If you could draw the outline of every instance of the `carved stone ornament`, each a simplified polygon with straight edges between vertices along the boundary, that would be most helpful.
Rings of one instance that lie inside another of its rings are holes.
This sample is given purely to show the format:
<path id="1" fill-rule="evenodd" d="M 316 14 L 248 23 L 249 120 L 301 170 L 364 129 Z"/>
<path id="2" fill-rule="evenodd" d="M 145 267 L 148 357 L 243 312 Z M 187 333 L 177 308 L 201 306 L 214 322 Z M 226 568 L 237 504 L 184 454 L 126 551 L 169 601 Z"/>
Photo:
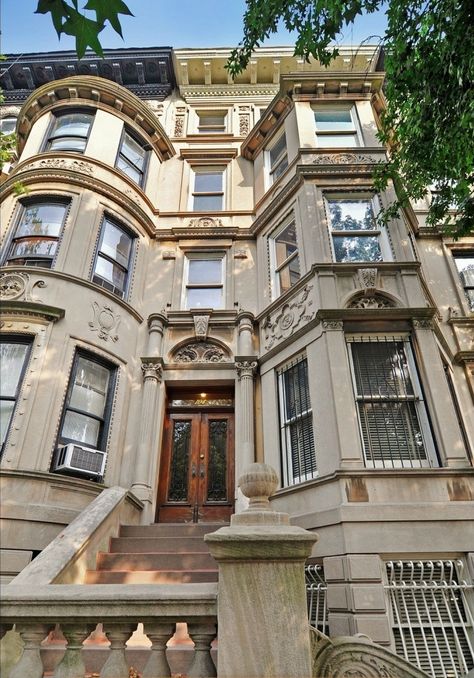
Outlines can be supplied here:
<path id="1" fill-rule="evenodd" d="M 377 284 L 377 268 L 362 268 L 357 270 L 358 278 L 360 287 L 370 289 L 376 288 Z"/>
<path id="2" fill-rule="evenodd" d="M 341 320 L 323 320 L 322 325 L 323 329 L 327 331 L 342 331 L 343 329 L 343 321 Z"/>
<path id="3" fill-rule="evenodd" d="M 198 228 L 218 228 L 223 227 L 222 220 L 218 218 L 208 217 L 202 217 L 196 218 L 190 220 L 187 227 Z"/>
<path id="4" fill-rule="evenodd" d="M 172 358 L 175 363 L 216 363 L 229 362 L 230 358 L 229 354 L 225 352 L 222 348 L 213 343 L 202 341 L 198 341 L 189 343 L 177 351 Z"/>
<path id="5" fill-rule="evenodd" d="M 107 342 L 110 338 L 114 343 L 119 339 L 117 332 L 120 321 L 120 315 L 116 314 L 109 305 L 100 306 L 97 302 L 93 302 L 92 306 L 94 314 L 94 319 L 88 323 L 91 331 L 98 333 L 98 337 Z"/>
<path id="6" fill-rule="evenodd" d="M 151 100 L 146 100 L 146 102 L 149 107 L 157 117 L 161 117 L 163 115 L 164 109 L 163 103 L 160 102 L 156 100 L 150 99 Z"/>
<path id="7" fill-rule="evenodd" d="M 286 303 L 272 316 L 268 316 L 263 326 L 265 338 L 265 349 L 268 350 L 276 343 L 292 335 L 295 331 L 314 318 L 315 312 L 310 310 L 313 301 L 308 298 L 313 285 L 306 285 L 301 293 L 292 300 Z"/>
<path id="8" fill-rule="evenodd" d="M 193 318 L 194 322 L 195 334 L 196 339 L 203 340 L 207 338 L 208 332 L 209 323 L 210 315 L 194 315 Z"/>
<path id="9" fill-rule="evenodd" d="M 141 368 L 143 375 L 144 380 L 156 380 L 160 382 L 162 381 L 162 372 L 163 370 L 162 365 L 159 361 L 151 360 L 142 360 Z"/>
<path id="10" fill-rule="evenodd" d="M 240 113 L 239 116 L 239 135 L 242 136 L 246 136 L 249 134 L 250 130 L 250 117 L 248 114 L 244 113 Z"/>
<path id="11" fill-rule="evenodd" d="M 244 361 L 239 361 L 235 363 L 239 380 L 243 378 L 253 378 L 256 372 L 258 363 L 255 361 L 246 360 Z"/>
<path id="12" fill-rule="evenodd" d="M 178 109 L 176 115 L 175 120 L 174 137 L 181 137 L 184 135 L 185 113 L 185 109 Z"/>
<path id="13" fill-rule="evenodd" d="M 128 196 L 127 197 L 138 205 L 141 205 L 141 201 L 136 192 L 129 188 L 124 189 L 124 195 Z"/>
<path id="14" fill-rule="evenodd" d="M 312 674 L 314 678 L 428 678 L 426 673 L 388 650 L 374 643 L 368 638 L 362 638 L 357 636 L 329 638 L 315 629 L 311 628 Z"/>
<path id="15" fill-rule="evenodd" d="M 348 306 L 348 308 L 359 309 L 376 309 L 393 308 L 394 304 L 388 298 L 376 294 L 371 295 L 366 295 L 358 297 L 351 302 Z"/>
<path id="16" fill-rule="evenodd" d="M 80 172 L 80 173 L 92 176 L 94 172 L 94 167 L 90 164 L 84 161 L 78 160 L 72 160 L 61 158 L 47 158 L 40 161 L 37 161 L 27 165 L 23 170 L 34 169 L 57 169 Z"/>
<path id="17" fill-rule="evenodd" d="M 0 119 L 2 119 L 6 117 L 14 116 L 18 116 L 22 107 L 18 106 L 11 105 L 9 106 L 2 106 L 0 109 Z"/>
<path id="18" fill-rule="evenodd" d="M 379 160 L 369 155 L 350 153 L 335 153 L 331 154 L 317 155 L 313 161 L 313 164 L 328 164 L 332 165 L 351 164 L 375 163 Z"/>
<path id="19" fill-rule="evenodd" d="M 422 318 L 420 319 L 413 319 L 413 327 L 417 329 L 421 329 L 432 330 L 433 328 L 433 320 L 430 318 Z"/>
<path id="20" fill-rule="evenodd" d="M 10 272 L 0 274 L 0 300 L 5 301 L 21 300 L 31 302 L 36 302 L 41 303 L 40 298 L 34 298 L 32 293 L 35 288 L 43 288 L 47 286 L 44 280 L 38 280 L 32 283 L 28 274 L 24 273 Z"/>

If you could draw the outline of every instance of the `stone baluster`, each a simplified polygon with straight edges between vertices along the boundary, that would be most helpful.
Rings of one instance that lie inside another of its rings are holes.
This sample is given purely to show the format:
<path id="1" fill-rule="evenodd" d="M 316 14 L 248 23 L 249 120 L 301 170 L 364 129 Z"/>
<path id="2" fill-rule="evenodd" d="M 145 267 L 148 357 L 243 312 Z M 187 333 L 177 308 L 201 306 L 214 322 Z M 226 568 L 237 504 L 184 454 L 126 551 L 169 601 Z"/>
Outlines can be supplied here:
<path id="1" fill-rule="evenodd" d="M 194 658 L 190 668 L 187 674 L 189 678 L 211 678 L 217 676 L 216 669 L 210 653 L 211 648 L 211 644 L 216 635 L 216 626 L 211 624 L 188 624 L 188 632 L 195 645 L 194 654 Z"/>
<path id="2" fill-rule="evenodd" d="M 54 673 L 54 678 L 84 678 L 86 670 L 83 659 L 82 650 L 84 640 L 89 636 L 93 628 L 85 625 L 69 624 L 61 624 L 61 630 L 67 641 L 67 645 L 65 653 Z"/>
<path id="3" fill-rule="evenodd" d="M 105 634 L 110 641 L 110 653 L 100 673 L 100 678 L 129 678 L 129 668 L 125 656 L 126 642 L 130 637 L 135 629 L 130 624 L 108 624 L 105 630 Z"/>
<path id="4" fill-rule="evenodd" d="M 25 644 L 22 655 L 19 661 L 11 670 L 9 678 L 43 678 L 44 669 L 40 654 L 40 649 L 41 643 L 47 635 L 50 627 L 44 624 L 30 624 L 21 622 L 17 624 L 16 628 Z"/>
<path id="5" fill-rule="evenodd" d="M 173 634 L 175 629 L 174 624 L 148 624 L 145 630 L 148 637 L 152 644 L 150 655 L 142 674 L 142 678 L 168 678 L 171 674 L 166 655 L 166 644 Z"/>

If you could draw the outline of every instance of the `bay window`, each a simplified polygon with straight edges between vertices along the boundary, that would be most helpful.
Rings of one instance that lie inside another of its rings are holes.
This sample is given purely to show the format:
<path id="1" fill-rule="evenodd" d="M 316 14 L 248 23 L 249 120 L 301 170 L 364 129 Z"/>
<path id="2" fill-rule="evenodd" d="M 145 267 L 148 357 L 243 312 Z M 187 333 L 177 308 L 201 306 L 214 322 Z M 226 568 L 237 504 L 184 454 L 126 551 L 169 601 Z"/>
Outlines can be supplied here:
<path id="1" fill-rule="evenodd" d="M 71 151 L 81 153 L 85 151 L 86 146 L 90 130 L 94 117 L 93 113 L 82 111 L 69 112 L 65 111 L 57 114 L 48 137 L 45 151 Z"/>
<path id="2" fill-rule="evenodd" d="M 147 153 L 146 147 L 127 131 L 124 130 L 121 141 L 118 155 L 115 166 L 129 177 L 140 186 L 142 186 L 146 167 Z"/>
<path id="3" fill-rule="evenodd" d="M 93 272 L 92 280 L 120 297 L 124 297 L 127 289 L 129 277 L 133 240 L 133 236 L 116 223 L 105 217 L 102 225 L 100 239 Z"/>
<path id="4" fill-rule="evenodd" d="M 25 369 L 27 364 L 31 346 L 31 340 L 27 338 L 6 336 L 0 338 L 0 451 L 2 450 L 10 427 L 19 393 Z"/>
<path id="5" fill-rule="evenodd" d="M 356 111 L 354 106 L 341 106 L 332 108 L 324 107 L 318 107 L 314 109 L 317 145 L 319 147 L 356 147 L 360 145 Z"/>
<path id="6" fill-rule="evenodd" d="M 285 292 L 299 280 L 300 276 L 300 267 L 295 222 L 293 219 L 289 224 L 285 225 L 270 241 L 272 250 L 271 255 L 274 273 L 274 295 L 275 297 Z"/>
<path id="7" fill-rule="evenodd" d="M 284 172 L 288 166 L 288 160 L 286 138 L 284 131 L 267 149 L 267 162 L 269 185 L 273 184 Z"/>

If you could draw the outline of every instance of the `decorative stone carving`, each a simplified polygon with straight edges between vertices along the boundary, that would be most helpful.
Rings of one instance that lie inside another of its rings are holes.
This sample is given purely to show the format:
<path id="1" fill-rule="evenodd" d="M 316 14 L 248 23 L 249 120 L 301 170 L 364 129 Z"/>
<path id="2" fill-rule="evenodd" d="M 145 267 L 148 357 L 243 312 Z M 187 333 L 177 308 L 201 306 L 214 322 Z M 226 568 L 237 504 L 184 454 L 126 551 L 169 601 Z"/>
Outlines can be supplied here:
<path id="1" fill-rule="evenodd" d="M 184 136 L 184 132 L 185 118 L 186 108 L 181 106 L 176 108 L 175 126 L 174 131 L 174 137 L 180 137 Z"/>
<path id="2" fill-rule="evenodd" d="M 262 463 L 251 463 L 245 470 L 238 480 L 238 486 L 242 492 L 249 500 L 249 506 L 246 512 L 257 511 L 270 511 L 269 497 L 274 494 L 279 484 L 278 475 L 272 466 Z"/>
<path id="3" fill-rule="evenodd" d="M 394 304 L 388 298 L 376 294 L 371 295 L 367 295 L 354 299 L 348 306 L 348 308 L 361 309 L 376 309 L 393 308 Z"/>
<path id="4" fill-rule="evenodd" d="M 94 314 L 94 319 L 88 323 L 91 331 L 98 333 L 98 337 L 106 342 L 110 338 L 114 343 L 119 339 L 117 332 L 120 321 L 120 315 L 116 314 L 108 304 L 101 306 L 96 302 L 92 302 L 92 306 Z"/>
<path id="5" fill-rule="evenodd" d="M 176 259 L 176 254 L 175 250 L 164 250 L 162 254 L 162 259 L 165 260 L 171 260 Z"/>
<path id="6" fill-rule="evenodd" d="M 227 353 L 220 347 L 213 343 L 201 341 L 191 342 L 177 351 L 173 356 L 173 361 L 179 363 L 212 363 L 229 362 L 230 358 L 228 353 Z"/>
<path id="7" fill-rule="evenodd" d="M 433 328 L 433 320 L 430 318 L 422 318 L 420 319 L 413 319 L 413 327 L 416 329 L 421 329 L 432 330 Z"/>
<path id="8" fill-rule="evenodd" d="M 247 250 L 243 249 L 238 249 L 234 251 L 234 259 L 246 259 L 248 258 L 248 254 Z"/>
<path id="9" fill-rule="evenodd" d="M 33 291 L 36 287 L 41 288 L 46 287 L 45 280 L 39 280 L 32 283 L 29 275 L 25 273 L 9 272 L 0 275 L 0 300 L 5 301 L 21 300 L 31 302 L 36 302 L 41 303 L 41 299 L 33 298 Z"/>
<path id="10" fill-rule="evenodd" d="M 164 110 L 163 103 L 160 102 L 156 100 L 150 99 L 151 100 L 146 100 L 146 102 L 149 107 L 157 117 L 161 117 L 163 114 Z"/>
<path id="11" fill-rule="evenodd" d="M 203 340 L 207 338 L 208 332 L 209 323 L 210 315 L 195 315 L 193 316 L 195 332 L 195 337 L 198 339 Z"/>
<path id="12" fill-rule="evenodd" d="M 329 164 L 333 165 L 346 164 L 375 163 L 380 161 L 369 155 L 352 153 L 335 153 L 333 154 L 317 155 L 313 161 L 313 164 Z"/>
<path id="13" fill-rule="evenodd" d="M 208 217 L 202 217 L 198 218 L 194 218 L 189 221 L 188 226 L 194 228 L 216 228 L 223 227 L 222 220 L 218 218 Z"/>
<path id="14" fill-rule="evenodd" d="M 276 314 L 272 316 L 268 316 L 263 326 L 265 337 L 265 350 L 270 349 L 273 345 L 281 340 L 290 336 L 299 328 L 314 318 L 314 311 L 309 310 L 312 305 L 312 301 L 308 298 L 313 285 L 306 285 L 301 293 L 294 299 L 284 304 Z"/>
<path id="15" fill-rule="evenodd" d="M 125 195 L 138 205 L 142 205 L 140 199 L 136 193 L 132 189 L 128 188 L 124 190 L 124 195 Z"/>
<path id="16" fill-rule="evenodd" d="M 19 112 L 20 114 L 21 107 L 19 106 L 9 105 L 11 106 L 2 106 L 0 109 L 0 119 L 2 119 L 6 117 L 14 116 L 18 116 Z"/>
<path id="17" fill-rule="evenodd" d="M 258 363 L 255 361 L 246 360 L 244 361 L 239 361 L 235 363 L 238 375 L 239 380 L 246 377 L 249 378 L 253 378 L 256 372 Z"/>
<path id="18" fill-rule="evenodd" d="M 357 270 L 358 278 L 360 287 L 370 289 L 376 288 L 377 278 L 377 268 L 362 268 Z"/>
<path id="19" fill-rule="evenodd" d="M 47 158 L 27 165 L 24 169 L 25 170 L 36 168 L 43 169 L 59 169 L 79 172 L 91 176 L 94 174 L 94 167 L 90 164 L 84 161 L 78 160 L 70 160 L 62 158 Z"/>
<path id="20" fill-rule="evenodd" d="M 314 678 L 428 678 L 426 673 L 384 648 L 374 643 L 369 639 L 356 636 L 329 638 L 315 629 L 311 628 L 312 666 L 312 674 Z"/>
<path id="21" fill-rule="evenodd" d="M 161 382 L 162 378 L 162 374 L 163 368 L 161 363 L 159 360 L 147 359 L 142 359 L 141 369 L 142 371 L 144 380 L 153 379 Z"/>
<path id="22" fill-rule="evenodd" d="M 242 136 L 246 136 L 249 134 L 250 130 L 250 117 L 248 113 L 239 113 L 239 135 Z"/>
<path id="23" fill-rule="evenodd" d="M 342 331 L 343 329 L 343 321 L 341 320 L 323 320 L 322 325 L 323 329 L 327 331 Z"/>

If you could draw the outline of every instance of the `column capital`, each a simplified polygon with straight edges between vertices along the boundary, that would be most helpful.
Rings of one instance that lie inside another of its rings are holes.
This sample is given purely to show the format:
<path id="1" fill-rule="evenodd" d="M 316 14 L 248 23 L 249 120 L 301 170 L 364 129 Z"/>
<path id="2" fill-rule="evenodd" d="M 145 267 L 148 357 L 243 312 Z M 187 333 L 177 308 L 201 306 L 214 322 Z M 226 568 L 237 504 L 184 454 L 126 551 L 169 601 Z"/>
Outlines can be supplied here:
<path id="1" fill-rule="evenodd" d="M 149 315 L 147 323 L 149 332 L 157 331 L 162 333 L 164 329 L 168 323 L 168 319 L 164 314 L 160 313 L 153 313 Z"/>
<path id="2" fill-rule="evenodd" d="M 239 331 L 249 330 L 252 331 L 255 318 L 254 314 L 250 311 L 240 310 L 237 316 L 237 320 Z"/>
<path id="3" fill-rule="evenodd" d="M 141 357 L 141 367 L 144 381 L 151 380 L 156 380 L 157 382 L 161 382 L 162 378 L 163 362 L 161 358 L 153 357 Z"/>
<path id="4" fill-rule="evenodd" d="M 253 357 L 245 358 L 237 357 L 235 364 L 239 380 L 245 377 L 253 378 L 257 371 L 258 364 L 257 360 Z"/>

